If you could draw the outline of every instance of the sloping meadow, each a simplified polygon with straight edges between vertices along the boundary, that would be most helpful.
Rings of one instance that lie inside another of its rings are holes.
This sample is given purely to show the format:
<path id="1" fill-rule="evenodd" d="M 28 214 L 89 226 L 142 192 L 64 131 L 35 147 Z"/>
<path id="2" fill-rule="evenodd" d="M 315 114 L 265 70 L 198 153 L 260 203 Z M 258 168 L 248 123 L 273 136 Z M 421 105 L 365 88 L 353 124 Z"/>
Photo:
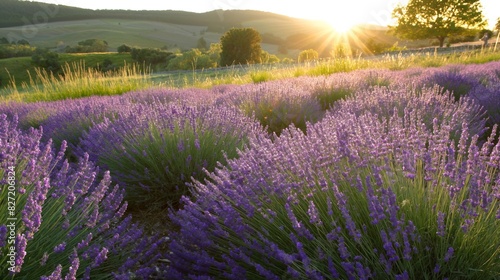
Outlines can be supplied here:
<path id="1" fill-rule="evenodd" d="M 211 89 L 151 89 L 117 96 L 95 97 L 46 103 L 9 103 L 1 105 L 0 157 L 2 168 L 0 238 L 0 274 L 29 279 L 104 279 L 155 278 L 302 279 L 495 279 L 500 277 L 500 147 L 495 124 L 500 123 L 500 62 L 478 65 L 451 65 L 439 68 L 414 68 L 402 71 L 366 70 L 316 77 L 305 77 L 253 84 L 217 86 Z M 168 236 L 152 235 L 131 222 L 130 214 L 146 211 L 173 224 Z"/>

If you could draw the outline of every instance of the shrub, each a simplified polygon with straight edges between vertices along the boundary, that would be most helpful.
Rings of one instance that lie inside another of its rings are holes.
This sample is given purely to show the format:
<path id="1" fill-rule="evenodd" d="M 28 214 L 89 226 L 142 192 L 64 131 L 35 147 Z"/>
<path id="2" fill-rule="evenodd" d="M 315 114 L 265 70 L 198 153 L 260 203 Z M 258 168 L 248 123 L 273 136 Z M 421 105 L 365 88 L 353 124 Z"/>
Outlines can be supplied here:
<path id="1" fill-rule="evenodd" d="M 427 82 L 424 85 L 429 86 L 439 85 L 442 89 L 442 93 L 448 92 L 452 93 L 457 102 L 460 98 L 460 97 L 468 94 L 474 87 L 478 85 L 478 81 L 467 75 L 464 75 L 458 70 L 449 69 L 448 71 L 436 71 L 435 74 L 428 78 Z"/>
<path id="2" fill-rule="evenodd" d="M 317 99 L 322 109 L 322 110 L 326 111 L 332 107 L 334 103 L 347 97 L 353 94 L 353 90 L 349 88 L 337 87 L 338 88 L 333 87 L 327 88 L 319 87 L 313 92 L 313 96 Z"/>
<path id="3" fill-rule="evenodd" d="M 122 218 L 128 203 L 123 201 L 123 190 L 117 186 L 112 187 L 109 172 L 100 175 L 97 168 L 88 160 L 88 156 L 81 158 L 76 166 L 69 165 L 67 161 L 63 161 L 65 144 L 64 142 L 59 153 L 54 155 L 50 141 L 46 144 L 41 143 L 42 131 L 32 129 L 27 132 L 22 132 L 17 129 L 17 119 L 10 121 L 3 114 L 0 118 L 0 164 L 1 192 L 0 206 L 10 212 L 4 212 L 9 221 L 0 223 L 0 268 L 4 276 L 9 272 L 13 276 L 25 279 L 61 279 L 63 274 L 68 279 L 96 279 L 146 277 L 155 273 L 154 265 L 160 256 L 158 248 L 165 240 L 144 236 L 141 229 L 136 225 L 131 223 L 131 217 Z M 100 182 L 95 181 L 97 177 L 102 177 Z"/>
<path id="4" fill-rule="evenodd" d="M 270 72 L 266 71 L 257 71 L 255 72 L 251 72 L 250 75 L 251 80 L 255 83 L 259 83 L 268 81 L 272 79 L 272 75 Z"/>
<path id="5" fill-rule="evenodd" d="M 172 57 L 172 53 L 157 49 L 149 48 L 132 48 L 131 52 L 131 56 L 134 61 L 140 64 L 144 64 L 147 66 L 155 67 L 160 66 L 165 67 L 169 61 Z"/>
<path id="6" fill-rule="evenodd" d="M 32 60 L 33 64 L 55 74 L 61 71 L 62 67 L 59 60 L 59 56 L 57 52 L 53 52 L 47 49 L 37 48 L 34 52 L 32 56 Z"/>
<path id="7" fill-rule="evenodd" d="M 170 59 L 167 68 L 169 70 L 192 70 L 210 68 L 216 67 L 218 61 L 213 61 L 210 55 L 203 53 L 198 49 L 192 49 Z"/>
<path id="8" fill-rule="evenodd" d="M 479 87 L 469 93 L 470 97 L 474 99 L 474 101 L 480 105 L 486 110 L 487 120 L 487 126 L 492 128 L 494 124 L 500 124 L 500 84 L 498 84 L 485 88 Z"/>
<path id="9" fill-rule="evenodd" d="M 120 45 L 117 49 L 117 52 L 120 53 L 130 53 L 132 51 L 132 47 L 128 45 L 124 44 Z"/>
<path id="10" fill-rule="evenodd" d="M 282 81 L 274 83 L 268 82 L 249 87 L 249 92 L 244 91 L 239 97 L 237 104 L 247 116 L 255 117 L 268 131 L 271 134 L 275 133 L 279 136 L 282 130 L 293 124 L 304 131 L 306 127 L 306 122 L 315 122 L 321 119 L 324 113 L 319 104 L 308 92 L 303 90 L 304 84 L 296 85 L 289 81 L 287 82 Z"/>
<path id="11" fill-rule="evenodd" d="M 331 114 L 322 121 L 309 127 L 306 135 L 294 129 L 286 130 L 275 142 L 265 139 L 255 139 L 247 152 L 212 174 L 210 182 L 197 182 L 193 199 L 183 198 L 184 208 L 171 214 L 171 218 L 181 229 L 172 236 L 169 277 L 175 279 L 212 277 L 266 279 L 319 279 L 328 278 L 351 279 L 442 279 L 447 278 L 494 279 L 500 276 L 499 196 L 500 184 L 499 163 L 500 145 L 493 146 L 492 139 L 481 147 L 473 139 L 470 145 L 466 144 L 469 135 L 465 125 L 458 145 L 449 140 L 451 123 L 447 120 L 440 124 L 434 121 L 433 129 L 428 129 L 420 120 L 422 115 L 417 111 L 407 111 L 404 117 L 394 116 L 382 119 L 369 113 L 358 116 L 348 113 Z"/>
<path id="12" fill-rule="evenodd" d="M 312 49 L 307 49 L 309 50 L 304 50 L 299 53 L 297 61 L 300 63 L 310 61 L 317 60 L 319 56 L 317 51 Z"/>
<path id="13" fill-rule="evenodd" d="M 477 134 L 482 135 L 485 131 L 485 115 L 484 111 L 479 104 L 469 97 L 462 97 L 458 102 L 454 102 L 453 97 L 449 94 L 440 94 L 443 90 L 439 87 L 429 88 L 425 88 L 421 90 L 413 90 L 405 86 L 401 87 L 396 86 L 387 88 L 383 87 L 373 88 L 369 90 L 361 90 L 343 100 L 336 103 L 332 110 L 336 112 L 350 112 L 359 115 L 369 112 L 380 117 L 381 120 L 388 118 L 395 114 L 401 117 L 405 116 L 408 111 L 412 111 L 419 112 L 421 118 L 420 120 L 428 129 L 432 129 L 434 119 L 441 125 L 447 122 L 451 126 L 451 133 L 450 137 L 458 141 L 460 133 L 462 129 L 462 124 L 466 124 L 468 130 L 473 134 Z"/>
<path id="14" fill-rule="evenodd" d="M 81 53 L 102 52 L 107 52 L 109 47 L 107 42 L 103 40 L 99 39 L 89 39 L 82 41 L 78 42 L 78 45 L 74 47 L 67 46 L 65 50 L 68 53 Z"/>
<path id="15" fill-rule="evenodd" d="M 152 210 L 163 210 L 170 205 L 176 206 L 181 195 L 188 194 L 186 183 L 190 181 L 192 177 L 202 181 L 205 176 L 205 169 L 211 171 L 220 163 L 224 163 L 227 158 L 235 158 L 238 150 L 245 147 L 248 135 L 257 132 L 260 127 L 250 119 L 229 108 L 217 106 L 181 106 L 173 104 L 159 105 L 154 108 L 147 104 L 140 104 L 130 110 L 129 114 L 121 116 L 113 122 L 107 120 L 94 126 L 86 135 L 82 141 L 81 151 L 88 151 L 92 158 L 113 172 L 126 189 L 126 196 L 132 207 L 146 207 Z"/>

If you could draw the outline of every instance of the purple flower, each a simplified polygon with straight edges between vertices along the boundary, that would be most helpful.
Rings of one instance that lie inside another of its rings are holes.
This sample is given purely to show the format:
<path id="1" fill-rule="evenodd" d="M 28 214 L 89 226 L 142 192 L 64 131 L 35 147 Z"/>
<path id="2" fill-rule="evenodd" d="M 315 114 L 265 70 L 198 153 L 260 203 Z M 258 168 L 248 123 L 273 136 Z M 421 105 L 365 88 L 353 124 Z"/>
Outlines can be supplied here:
<path id="1" fill-rule="evenodd" d="M 24 262 L 26 254 L 27 254 L 26 249 L 28 241 L 26 237 L 23 235 L 18 235 L 17 234 L 15 243 L 16 251 L 17 255 L 15 261 L 15 272 L 17 273 L 21 271 L 21 268 Z"/>
<path id="2" fill-rule="evenodd" d="M 440 211 L 438 213 L 437 223 L 438 225 L 438 230 L 436 233 L 438 236 L 443 237 L 444 237 L 446 233 L 445 230 L 445 223 L 444 219 L 446 214 Z"/>
<path id="3" fill-rule="evenodd" d="M 433 272 L 434 274 L 438 274 L 441 270 L 441 266 L 438 264 L 434 267 Z"/>
<path id="4" fill-rule="evenodd" d="M 328 256 L 328 270 L 330 274 L 333 278 L 339 278 L 340 276 L 337 270 L 336 269 L 331 257 L 332 256 Z"/>
<path id="5" fill-rule="evenodd" d="M 56 253 L 60 253 L 64 251 L 66 247 L 66 242 L 63 242 L 58 245 L 54 247 L 54 252 Z"/>
<path id="6" fill-rule="evenodd" d="M 411 279 L 409 277 L 409 275 L 407 270 L 406 270 L 401 274 L 399 274 L 395 276 L 395 279 L 398 280 L 407 280 Z"/>
<path id="7" fill-rule="evenodd" d="M 102 248 L 102 249 L 99 253 L 94 260 L 92 267 L 98 267 L 107 259 L 108 249 L 106 248 Z"/>
<path id="8" fill-rule="evenodd" d="M 388 238 L 387 234 L 383 229 L 380 233 L 382 238 L 383 246 L 387 256 L 390 263 L 393 263 L 399 260 L 399 257 L 395 249 L 394 248 L 393 244 L 389 238 Z"/>
<path id="9" fill-rule="evenodd" d="M 79 243 L 77 245 L 77 249 L 80 250 L 88 246 L 90 242 L 91 241 L 93 236 L 91 232 L 89 233 L 88 233 L 87 237 Z"/>
<path id="10" fill-rule="evenodd" d="M 454 251 L 453 247 L 449 247 L 444 257 L 444 262 L 448 262 L 453 256 L 454 255 Z"/>
<path id="11" fill-rule="evenodd" d="M 65 280 L 72 280 L 76 279 L 77 272 L 79 267 L 79 259 L 76 250 L 75 250 L 72 255 L 71 258 L 71 263 L 67 274 L 64 279 Z"/>
<path id="12" fill-rule="evenodd" d="M 8 230 L 6 226 L 4 225 L 0 225 L 0 247 L 4 247 L 6 243 L 5 241 L 6 241 L 7 234 Z"/>
<path id="13" fill-rule="evenodd" d="M 100 184 L 95 181 L 99 173 L 95 165 L 88 160 L 88 156 L 84 156 L 75 163 L 64 162 L 64 152 L 66 143 L 62 141 L 62 148 L 58 154 L 54 154 L 51 142 L 41 144 L 42 130 L 30 129 L 22 132 L 16 127 L 17 120 L 11 121 L 0 114 L 0 163 L 6 171 L 9 166 L 16 166 L 16 172 L 21 178 L 17 184 L 24 186 L 23 190 L 26 200 L 23 208 L 18 211 L 24 232 L 15 236 L 15 274 L 24 275 L 24 267 L 40 266 L 39 275 L 26 271 L 30 277 L 42 277 L 42 279 L 60 279 L 62 267 L 70 267 L 66 279 L 75 279 L 79 264 L 79 257 L 75 254 L 63 261 L 55 271 L 44 271 L 50 262 L 48 252 L 62 253 L 68 250 L 81 250 L 87 248 L 99 248 L 111 240 L 115 245 L 114 235 L 110 234 L 121 221 L 124 209 L 122 201 L 123 197 L 123 190 L 116 187 L 113 191 L 108 188 L 111 181 L 109 174 L 104 173 Z M 161 241 L 157 242 L 146 236 L 137 225 L 131 225 L 117 237 L 124 240 L 133 238 L 134 242 L 128 242 L 118 250 L 112 252 L 98 251 L 92 256 L 94 260 L 101 261 L 111 255 L 115 258 L 124 260 L 135 251 L 136 263 L 129 271 L 141 270 L 145 273 L 154 271 L 146 267 L 160 258 L 159 252 Z M 85 224 L 93 215 L 92 209 L 100 209 L 94 217 L 100 226 L 99 239 L 93 239 L 89 229 Z M 5 226 L 0 225 L 0 242 L 4 243 L 7 232 Z M 110 265 L 110 271 L 118 269 L 122 265 L 119 261 Z M 57 223 L 49 226 L 42 226 L 45 222 Z M 147 244 L 141 248 L 137 248 L 140 244 Z M 59 215 L 63 215 L 58 218 L 51 215 Z M 86 240 L 81 240 L 82 236 L 86 236 Z M 7 151 L 9 156 L 3 156 Z M 56 236 L 53 231 L 59 231 Z M 31 242 L 37 246 L 30 246 Z M 62 240 L 56 237 L 63 236 Z M 109 226 L 105 230 L 104 225 Z M 149 244 L 157 244 L 156 247 Z"/>
<path id="14" fill-rule="evenodd" d="M 321 226 L 322 224 L 321 218 L 319 217 L 319 213 L 313 201 L 311 200 L 309 203 L 308 213 L 311 225 L 312 224 L 314 224 L 318 226 Z"/>
<path id="15" fill-rule="evenodd" d="M 62 274 L 62 266 L 59 264 L 56 268 L 52 273 L 51 275 L 47 277 L 43 276 L 42 275 L 41 280 L 60 280 L 62 277 L 61 272 Z"/>

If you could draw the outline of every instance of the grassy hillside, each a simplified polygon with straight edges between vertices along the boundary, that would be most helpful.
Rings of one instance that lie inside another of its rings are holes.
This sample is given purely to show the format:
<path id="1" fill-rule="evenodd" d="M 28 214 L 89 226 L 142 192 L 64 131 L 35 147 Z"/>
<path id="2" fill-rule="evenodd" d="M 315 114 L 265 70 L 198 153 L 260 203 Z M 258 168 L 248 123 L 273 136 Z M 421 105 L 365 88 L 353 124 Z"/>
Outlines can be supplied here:
<path id="1" fill-rule="evenodd" d="M 19 87 L 22 81 L 29 81 L 28 69 L 34 77 L 35 72 L 34 71 L 35 68 L 32 64 L 31 56 L 18 58 L 0 59 L 0 89 L 8 85 L 11 77 L 15 77 L 16 83 Z M 129 54 L 107 53 L 94 53 L 90 54 L 60 54 L 60 58 L 63 63 L 71 64 L 84 61 L 86 66 L 91 67 L 95 67 L 98 65 L 102 64 L 105 59 L 110 59 L 116 66 L 122 66 L 126 63 L 131 65 L 133 62 Z"/>
<path id="2" fill-rule="evenodd" d="M 170 48 L 178 47 L 182 49 L 192 48 L 196 47 L 196 42 L 201 37 L 200 33 L 207 27 L 147 21 L 111 19 L 95 19 L 91 20 L 82 20 L 76 21 L 58 22 L 46 24 L 44 28 L 38 29 L 37 35 L 29 40 L 32 45 L 57 49 L 58 48 L 64 49 L 65 45 L 74 46 L 79 42 L 91 38 L 97 38 L 107 41 L 112 50 L 123 44 L 127 44 L 133 46 L 160 48 L 166 46 Z M 0 37 L 7 37 L 10 33 L 18 34 L 22 34 L 23 27 L 9 27 L 0 29 Z M 212 33 L 202 35 L 208 41 L 218 41 L 220 36 Z"/>
<path id="3" fill-rule="evenodd" d="M 111 18 L 115 19 L 144 20 L 162 22 L 185 25 L 208 26 L 214 30 L 221 27 L 226 28 L 241 25 L 242 22 L 266 18 L 285 19 L 289 17 L 272 13 L 260 11 L 216 10 L 204 13 L 197 13 L 182 11 L 165 10 L 161 11 L 157 11 L 113 10 L 92 10 L 37 2 L 12 0 L 3 0 L 0 4 L 0 27 L 22 26 L 36 21 L 41 22 L 36 17 L 43 13 L 43 23 L 78 20 L 99 19 L 107 19 Z"/>
<path id="4" fill-rule="evenodd" d="M 0 5 L 0 38 L 5 37 L 12 41 L 23 39 L 27 40 L 33 45 L 56 49 L 74 45 L 80 41 L 92 38 L 106 40 L 111 47 L 111 51 L 122 44 L 143 47 L 151 47 L 187 50 L 197 46 L 197 41 L 202 37 L 209 43 L 218 42 L 223 33 L 233 27 L 253 27 L 261 33 L 263 38 L 263 49 L 277 55 L 279 47 L 285 46 L 289 51 L 290 57 L 295 58 L 298 51 L 313 48 L 326 57 L 334 45 L 343 39 L 335 33 L 323 22 L 293 18 L 268 12 L 245 10 L 219 10 L 203 13 L 197 13 L 177 11 L 141 11 L 119 10 L 92 10 L 33 2 L 4 0 Z M 349 43 L 362 51 L 370 41 L 386 46 L 390 46 L 399 41 L 399 46 L 416 47 L 428 45 L 429 41 L 413 42 L 402 42 L 379 27 L 362 26 L 350 35 Z M 38 25 L 29 25 L 39 13 L 46 15 Z"/>

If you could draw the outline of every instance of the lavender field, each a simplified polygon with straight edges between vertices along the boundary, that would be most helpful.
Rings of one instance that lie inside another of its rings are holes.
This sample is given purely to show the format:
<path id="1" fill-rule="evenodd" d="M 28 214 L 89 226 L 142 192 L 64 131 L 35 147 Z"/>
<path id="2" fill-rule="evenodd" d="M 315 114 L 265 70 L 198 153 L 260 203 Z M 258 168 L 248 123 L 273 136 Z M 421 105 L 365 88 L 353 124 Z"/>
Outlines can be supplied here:
<path id="1" fill-rule="evenodd" d="M 302 77 L 242 85 L 222 85 L 207 89 L 148 89 L 116 96 L 94 97 L 49 102 L 0 104 L 1 217 L 0 234 L 0 274 L 3 279 L 355 279 L 500 279 L 500 154 L 497 126 L 500 121 L 500 61 L 485 64 L 449 65 L 437 68 L 411 68 L 399 71 L 363 70 L 316 77 Z"/>

